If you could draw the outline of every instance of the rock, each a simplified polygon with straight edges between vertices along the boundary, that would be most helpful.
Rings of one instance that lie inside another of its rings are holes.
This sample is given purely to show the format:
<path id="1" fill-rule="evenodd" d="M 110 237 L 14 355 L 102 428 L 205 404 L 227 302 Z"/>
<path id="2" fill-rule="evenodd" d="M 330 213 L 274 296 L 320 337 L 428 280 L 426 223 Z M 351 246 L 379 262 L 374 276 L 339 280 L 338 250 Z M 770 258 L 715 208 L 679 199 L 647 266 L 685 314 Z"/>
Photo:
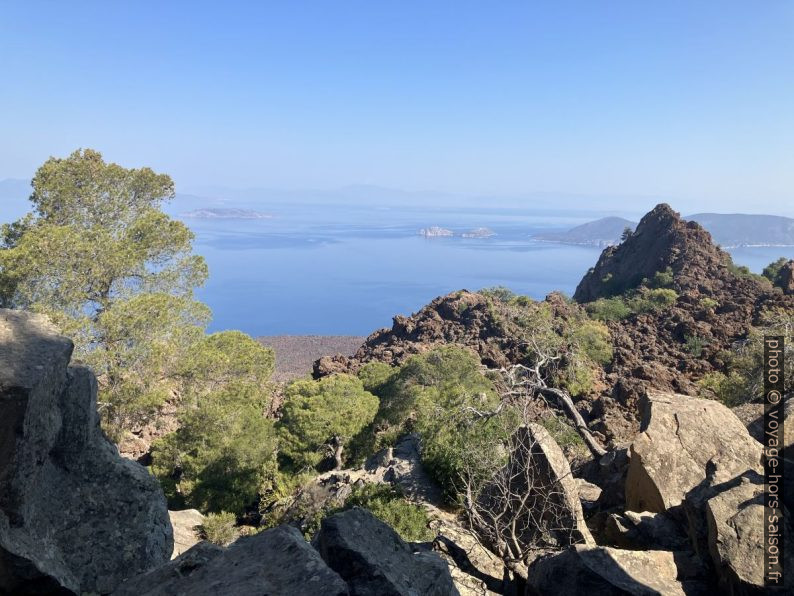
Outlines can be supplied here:
<path id="1" fill-rule="evenodd" d="M 759 403 L 747 403 L 730 409 L 744 425 L 747 429 L 750 435 L 759 442 L 763 442 L 763 436 L 764 432 L 763 423 L 764 405 Z"/>
<path id="2" fill-rule="evenodd" d="M 585 593 L 589 596 L 645 596 L 704 595 L 708 593 L 699 568 L 687 554 L 664 551 L 634 551 L 603 547 L 576 545 L 560 553 L 538 558 L 530 565 L 528 573 L 528 584 L 537 595 L 578 596 Z"/>
<path id="3" fill-rule="evenodd" d="M 88 368 L 68 366 L 73 347 L 44 317 L 19 311 L 0 310 L 0 465 L 0 594 L 110 592 L 126 578 L 148 570 L 168 560 L 174 547 L 165 499 L 158 482 L 142 466 L 122 458 L 100 430 L 96 406 L 96 380 Z"/>
<path id="4" fill-rule="evenodd" d="M 456 522 L 448 519 L 437 519 L 430 523 L 436 534 L 436 538 L 433 543 L 433 547 L 448 564 L 453 581 L 461 596 L 489 596 L 503 592 L 504 567 L 502 561 L 494 554 L 482 546 L 474 534 Z"/>
<path id="5" fill-rule="evenodd" d="M 275 596 L 288 595 L 346 596 L 350 593 L 348 587 L 339 575 L 327 567 L 319 555 L 305 540 L 298 530 L 289 526 L 280 526 L 252 536 L 241 538 L 225 549 L 205 542 L 200 543 L 160 568 L 127 581 L 114 592 L 114 596 L 176 596 L 261 595 Z"/>
<path id="6" fill-rule="evenodd" d="M 725 372 L 723 350 L 737 340 L 744 338 L 752 326 L 757 324 L 763 309 L 794 309 L 794 299 L 749 276 L 737 275 L 729 255 L 713 244 L 710 234 L 695 222 L 685 221 L 666 204 L 660 204 L 642 218 L 634 233 L 619 245 L 605 248 L 595 266 L 587 272 L 576 289 L 574 300 L 584 303 L 633 291 L 645 280 L 669 268 L 673 280 L 668 285 L 678 296 L 674 304 L 655 312 L 639 313 L 608 324 L 613 342 L 613 357 L 605 381 L 621 408 L 617 410 L 606 401 L 590 426 L 616 442 L 630 440 L 637 428 L 624 424 L 638 411 L 637 403 L 647 387 L 669 392 L 697 395 L 700 390 L 694 381 L 713 371 Z M 695 352 L 687 349 L 688 338 L 698 338 L 704 346 Z M 716 306 L 704 306 L 705 299 Z"/>
<path id="7" fill-rule="evenodd" d="M 659 550 L 680 551 L 689 548 L 689 539 L 684 530 L 678 523 L 661 513 L 637 512 L 628 511 L 623 514 L 612 513 L 607 518 L 604 526 L 603 535 L 604 540 L 610 545 L 629 550 Z"/>
<path id="8" fill-rule="evenodd" d="M 722 593 L 742 595 L 747 594 L 763 594 L 764 546 L 764 530 L 765 516 L 763 502 L 764 476 L 751 470 L 724 482 L 711 484 L 705 483 L 690 491 L 685 502 L 685 507 L 689 524 L 689 533 L 694 547 L 703 560 L 709 562 L 717 577 L 718 588 Z M 783 537 L 784 543 L 790 544 L 793 537 L 787 511 L 784 515 Z M 794 568 L 794 554 L 788 549 L 784 549 L 786 569 Z M 787 574 L 787 589 L 790 593 L 794 587 L 791 575 Z"/>
<path id="9" fill-rule="evenodd" d="M 598 502 L 601 497 L 603 491 L 600 487 L 581 478 L 573 478 L 576 484 L 579 497 L 583 510 L 588 511 L 598 508 Z"/>
<path id="10" fill-rule="evenodd" d="M 432 596 L 445 596 L 457 594 L 447 564 L 435 553 L 428 552 L 414 553 L 392 528 L 380 521 L 367 511 L 358 507 L 325 518 L 312 543 L 330 568 L 337 572 L 349 584 L 351 596 L 407 596 L 417 594 Z"/>
<path id="11" fill-rule="evenodd" d="M 498 472 L 477 498 L 477 510 L 488 514 L 479 516 L 485 520 L 482 526 L 474 526 L 486 545 L 498 552 L 500 543 L 512 543 L 516 541 L 522 549 L 537 545 L 564 546 L 580 542 L 596 544 L 585 522 L 576 482 L 563 452 L 545 428 L 535 423 L 517 429 L 511 440 L 512 453 L 506 466 Z M 492 522 L 494 512 L 505 522 L 495 527 Z"/>
<path id="12" fill-rule="evenodd" d="M 730 479 L 750 469 L 761 470 L 761 445 L 751 437 L 744 426 L 730 410 L 718 402 L 668 393 L 655 392 L 649 390 L 641 402 L 643 416 L 641 432 L 631 445 L 629 467 L 626 482 L 626 508 L 633 511 L 663 512 L 680 505 L 688 492 L 706 479 L 706 463 L 716 468 L 715 481 L 720 482 Z"/>
<path id="13" fill-rule="evenodd" d="M 199 533 L 199 527 L 204 523 L 205 517 L 198 511 L 194 509 L 177 511 L 169 511 L 169 516 L 173 530 L 174 542 L 174 547 L 171 559 L 175 558 L 194 546 L 201 541 Z"/>

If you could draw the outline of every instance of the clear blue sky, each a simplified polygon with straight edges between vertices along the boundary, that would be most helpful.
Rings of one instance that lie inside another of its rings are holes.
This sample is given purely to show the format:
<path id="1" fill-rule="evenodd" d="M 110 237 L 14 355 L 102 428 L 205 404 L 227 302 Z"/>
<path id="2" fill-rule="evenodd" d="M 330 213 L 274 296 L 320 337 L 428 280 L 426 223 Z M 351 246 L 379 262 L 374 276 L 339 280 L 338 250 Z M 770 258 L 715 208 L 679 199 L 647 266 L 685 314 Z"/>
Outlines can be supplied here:
<path id="1" fill-rule="evenodd" d="M 547 191 L 707 200 L 725 210 L 791 204 L 794 198 L 794 2 L 779 0 L 750 1 L 502 2 L 317 1 L 313 2 L 40 2 L 28 0 L 0 4 L 0 177 L 27 178 L 48 155 L 64 155 L 77 147 L 92 147 L 124 165 L 148 165 L 171 174 L 180 188 L 210 185 L 303 188 L 364 184 L 473 193 L 514 194 Z"/>

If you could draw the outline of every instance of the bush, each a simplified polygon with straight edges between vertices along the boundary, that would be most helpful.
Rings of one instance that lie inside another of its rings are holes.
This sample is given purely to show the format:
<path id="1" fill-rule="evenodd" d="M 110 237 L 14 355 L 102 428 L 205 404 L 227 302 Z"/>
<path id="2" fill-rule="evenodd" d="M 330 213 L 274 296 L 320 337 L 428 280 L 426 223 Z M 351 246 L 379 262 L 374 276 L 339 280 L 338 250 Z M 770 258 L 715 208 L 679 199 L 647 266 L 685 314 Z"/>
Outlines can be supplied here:
<path id="1" fill-rule="evenodd" d="M 575 327 L 572 334 L 573 341 L 578 347 L 582 354 L 594 362 L 603 365 L 607 364 L 612 360 L 613 354 L 611 338 L 608 328 L 601 323 L 595 322 L 585 321 Z"/>
<path id="2" fill-rule="evenodd" d="M 345 501 L 344 510 L 357 506 L 368 510 L 376 517 L 393 528 L 400 535 L 403 540 L 410 542 L 422 542 L 432 540 L 435 536 L 433 531 L 428 527 L 429 521 L 426 511 L 422 506 L 410 503 L 396 490 L 389 485 L 381 484 L 368 484 L 360 488 L 355 489 L 349 498 Z"/>
<path id="3" fill-rule="evenodd" d="M 708 297 L 704 297 L 699 300 L 699 306 L 704 309 L 711 310 L 717 308 L 720 304 L 715 300 Z"/>
<path id="4" fill-rule="evenodd" d="M 591 318 L 602 321 L 613 321 L 625 319 L 632 314 L 631 310 L 623 299 L 619 297 L 601 298 L 593 302 L 587 304 L 585 308 Z"/>
<path id="5" fill-rule="evenodd" d="M 397 369 L 383 362 L 378 361 L 375 361 L 364 364 L 358 371 L 357 376 L 362 382 L 364 389 L 369 392 L 377 395 L 392 378 L 397 371 Z"/>
<path id="6" fill-rule="evenodd" d="M 481 289 L 479 293 L 496 301 L 503 303 L 508 303 L 516 297 L 516 294 L 508 288 L 503 286 L 495 286 Z"/>
<path id="7" fill-rule="evenodd" d="M 678 294 L 672 289 L 661 288 L 659 289 L 652 289 L 639 293 L 628 301 L 629 308 L 635 313 L 648 313 L 661 311 L 675 304 L 678 298 Z"/>
<path id="8" fill-rule="evenodd" d="M 201 533 L 203 538 L 208 541 L 219 546 L 226 546 L 232 543 L 239 537 L 239 533 L 236 527 L 236 518 L 233 513 L 225 512 L 208 514 L 201 526 Z"/>
<path id="9" fill-rule="evenodd" d="M 709 344 L 705 339 L 698 336 L 685 336 L 685 350 L 690 354 L 696 357 L 700 357 L 702 355 L 704 348 Z"/>
<path id="10" fill-rule="evenodd" d="M 777 260 L 771 263 L 763 269 L 762 274 L 767 279 L 774 284 L 776 282 L 781 269 L 788 263 L 788 258 L 782 257 Z"/>
<path id="11" fill-rule="evenodd" d="M 674 276 L 671 268 L 669 266 L 663 271 L 657 271 L 650 281 L 650 287 L 658 289 L 661 288 L 668 288 L 673 285 L 674 280 Z"/>
<path id="12" fill-rule="evenodd" d="M 246 398 L 257 394 L 258 388 L 252 388 L 247 396 L 246 386 L 228 388 L 221 392 L 205 396 L 197 407 L 180 416 L 181 428 L 154 443 L 152 469 L 159 479 L 172 506 L 197 508 L 203 512 L 230 511 L 241 515 L 248 506 L 255 504 L 264 487 L 271 481 L 276 472 L 277 438 L 273 421 L 265 418 L 260 404 Z"/>
<path id="13" fill-rule="evenodd" d="M 549 433 L 555 440 L 562 449 L 586 447 L 584 441 L 576 430 L 564 419 L 556 415 L 541 419 L 539 422 Z"/>
<path id="14" fill-rule="evenodd" d="M 710 372 L 698 381 L 698 386 L 707 393 L 706 397 L 714 398 L 721 402 L 728 407 L 732 407 L 740 405 L 748 400 L 746 393 L 747 380 L 736 372 L 732 372 L 727 375 L 720 372 Z"/>

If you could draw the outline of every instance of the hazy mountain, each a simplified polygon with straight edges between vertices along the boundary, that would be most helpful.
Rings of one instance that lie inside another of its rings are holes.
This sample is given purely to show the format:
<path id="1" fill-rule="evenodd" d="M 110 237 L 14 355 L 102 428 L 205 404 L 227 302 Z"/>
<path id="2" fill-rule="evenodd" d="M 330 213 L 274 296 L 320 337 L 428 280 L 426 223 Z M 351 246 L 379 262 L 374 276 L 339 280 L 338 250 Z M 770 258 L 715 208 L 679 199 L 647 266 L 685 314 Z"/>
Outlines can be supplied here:
<path id="1" fill-rule="evenodd" d="M 733 214 L 699 213 L 684 218 L 698 223 L 710 233 L 714 242 L 725 247 L 748 246 L 794 246 L 794 219 L 781 216 L 750 214 Z M 533 237 L 539 240 L 569 244 L 600 246 L 606 246 L 619 243 L 622 232 L 627 227 L 634 229 L 636 223 L 619 217 L 606 217 L 576 227 L 564 232 L 543 234 Z"/>
<path id="2" fill-rule="evenodd" d="M 248 209 L 228 208 L 205 208 L 193 210 L 180 215 L 186 218 L 209 219 L 267 219 L 272 218 L 272 215 Z"/>
<path id="3" fill-rule="evenodd" d="M 637 223 L 620 217 L 606 217 L 577 226 L 567 231 L 558 233 L 547 233 L 534 236 L 535 239 L 552 242 L 557 242 L 567 244 L 572 244 L 598 246 L 606 246 L 618 243 L 626 226 L 633 230 Z"/>
<path id="4" fill-rule="evenodd" d="M 743 246 L 773 245 L 794 245 L 794 219 L 786 217 L 770 215 L 739 214 L 698 213 L 684 219 L 696 221 L 711 233 L 714 242 L 726 247 Z"/>

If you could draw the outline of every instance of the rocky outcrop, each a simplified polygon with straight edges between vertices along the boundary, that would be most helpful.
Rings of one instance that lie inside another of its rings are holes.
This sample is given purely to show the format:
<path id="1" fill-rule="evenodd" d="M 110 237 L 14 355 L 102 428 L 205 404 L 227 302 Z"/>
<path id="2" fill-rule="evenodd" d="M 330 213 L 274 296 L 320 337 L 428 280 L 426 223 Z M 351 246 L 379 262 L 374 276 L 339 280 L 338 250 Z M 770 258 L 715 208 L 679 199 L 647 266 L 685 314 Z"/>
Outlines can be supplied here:
<path id="1" fill-rule="evenodd" d="M 637 410 L 637 401 L 647 387 L 696 396 L 699 391 L 695 381 L 710 371 L 725 371 L 724 351 L 736 341 L 745 337 L 751 326 L 759 322 L 761 313 L 768 308 L 794 309 L 794 299 L 779 292 L 768 283 L 740 273 L 733 267 L 730 255 L 713 244 L 710 235 L 696 223 L 685 221 L 667 205 L 661 204 L 643 217 L 635 232 L 619 245 L 604 250 L 595 266 L 584 276 L 574 295 L 575 300 L 584 303 L 630 291 L 647 279 L 652 280 L 656 272 L 670 271 L 672 278 L 669 287 L 679 295 L 674 305 L 659 311 L 632 315 L 625 319 L 608 323 L 614 346 L 614 357 L 607 370 L 606 380 L 612 397 L 620 406 L 620 412 L 615 412 L 612 401 L 597 404 L 604 411 L 592 414 L 600 420 L 592 427 L 610 439 L 627 440 L 636 429 L 625 425 L 622 420 L 633 417 Z"/>
<path id="2" fill-rule="evenodd" d="M 430 596 L 449 596 L 457 594 L 447 565 L 435 552 L 415 552 L 388 526 L 377 520 L 372 514 L 361 508 L 354 508 L 324 519 L 320 529 L 311 542 L 328 566 L 339 574 L 349 584 L 351 596 L 397 596 L 419 594 Z"/>
<path id="3" fill-rule="evenodd" d="M 642 431 L 632 443 L 625 491 L 627 509 L 635 511 L 663 512 L 680 505 L 688 492 L 707 479 L 707 466 L 714 470 L 713 475 L 717 482 L 727 481 L 750 469 L 761 470 L 761 445 L 751 437 L 744 426 L 730 410 L 718 402 L 668 393 L 649 391 L 641 401 L 642 415 Z"/>
<path id="4" fill-rule="evenodd" d="M 205 517 L 198 511 L 194 509 L 189 509 L 178 511 L 169 511 L 169 516 L 173 530 L 174 542 L 174 548 L 171 558 L 175 558 L 191 548 L 201 541 L 200 532 L 200 526 L 204 523 Z"/>
<path id="5" fill-rule="evenodd" d="M 453 581 L 461 596 L 489 596 L 503 593 L 504 585 L 504 566 L 502 560 L 484 546 L 472 531 L 463 527 L 452 515 L 437 511 L 431 525 L 436 534 L 432 547 L 448 563 Z"/>
<path id="6" fill-rule="evenodd" d="M 200 543 L 169 563 L 151 572 L 129 580 L 114 592 L 114 596 L 169 596 L 180 595 L 201 596 L 262 594 L 275 596 L 296 594 L 342 596 L 350 594 L 348 586 L 339 575 L 329 568 L 296 528 L 288 526 L 280 526 L 252 536 L 241 538 L 225 549 L 204 542 Z"/>
<path id="7" fill-rule="evenodd" d="M 658 550 L 650 551 L 634 551 L 603 547 L 592 547 L 576 545 L 563 552 L 539 558 L 530 565 L 528 575 L 528 584 L 538 595 L 575 596 L 586 594 L 590 596 L 643 596 L 704 595 L 709 593 L 702 577 L 700 567 L 686 554 Z"/>
<path id="8" fill-rule="evenodd" d="M 68 367 L 73 347 L 70 341 L 60 336 L 44 317 L 18 311 L 0 310 L 0 511 L 0 591 L 14 594 L 51 593 L 111 592 L 122 580 L 167 561 L 174 546 L 165 499 L 157 481 L 136 463 L 122 459 L 100 430 L 96 406 L 96 379 L 85 367 Z"/>

